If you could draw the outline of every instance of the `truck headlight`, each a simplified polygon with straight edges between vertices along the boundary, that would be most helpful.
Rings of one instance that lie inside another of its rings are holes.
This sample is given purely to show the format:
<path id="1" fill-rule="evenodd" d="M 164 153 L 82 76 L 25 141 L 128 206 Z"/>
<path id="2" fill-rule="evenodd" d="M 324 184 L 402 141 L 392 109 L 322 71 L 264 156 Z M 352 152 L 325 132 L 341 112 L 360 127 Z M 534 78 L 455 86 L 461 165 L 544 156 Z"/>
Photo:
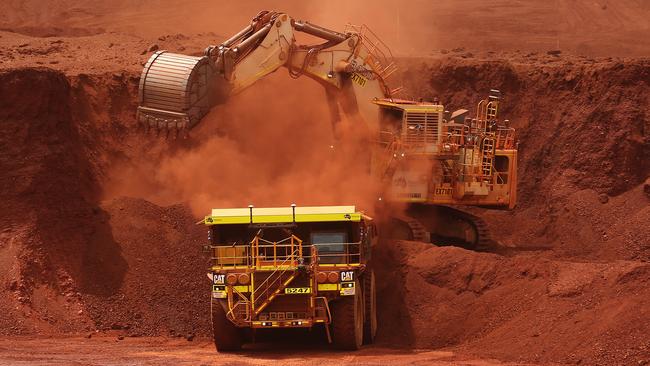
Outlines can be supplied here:
<path id="1" fill-rule="evenodd" d="M 248 274 L 244 273 L 243 273 L 238 276 L 238 280 L 239 284 L 244 285 L 246 285 L 250 283 L 250 277 Z"/>
<path id="2" fill-rule="evenodd" d="M 237 275 L 231 273 L 226 276 L 226 283 L 229 285 L 235 285 L 237 282 Z"/>
<path id="3" fill-rule="evenodd" d="M 339 282 L 338 281 L 339 277 L 339 273 L 337 272 L 330 272 L 327 274 L 327 278 L 328 282 L 333 283 Z"/>

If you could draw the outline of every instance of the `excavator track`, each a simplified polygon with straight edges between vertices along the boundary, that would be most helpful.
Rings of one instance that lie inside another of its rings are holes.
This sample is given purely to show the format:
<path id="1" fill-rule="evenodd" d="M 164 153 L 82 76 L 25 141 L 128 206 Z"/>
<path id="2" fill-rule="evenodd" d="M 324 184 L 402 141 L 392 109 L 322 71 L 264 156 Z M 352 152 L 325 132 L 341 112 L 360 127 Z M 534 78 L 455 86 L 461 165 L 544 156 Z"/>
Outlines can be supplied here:
<path id="1" fill-rule="evenodd" d="M 410 232 L 408 238 L 410 240 L 424 242 L 430 242 L 430 235 L 425 226 L 418 220 L 412 217 L 404 215 L 400 215 L 392 218 L 404 224 L 409 228 Z"/>
<path id="2" fill-rule="evenodd" d="M 487 223 L 480 217 L 457 207 L 437 205 L 414 205 L 407 210 L 405 214 L 394 216 L 393 220 L 398 221 L 404 228 L 408 227 L 410 231 L 407 236 L 409 240 L 428 242 L 440 246 L 458 246 L 466 249 L 480 251 L 491 251 L 500 245 L 492 237 Z M 443 233 L 436 229 L 442 226 L 447 228 L 456 226 L 456 231 L 464 235 L 450 235 L 449 232 Z"/>
<path id="3" fill-rule="evenodd" d="M 492 238 L 491 233 L 487 224 L 483 219 L 464 210 L 458 208 L 447 206 L 443 206 L 447 209 L 453 211 L 457 218 L 467 221 L 473 226 L 476 232 L 476 238 L 473 243 L 473 249 L 479 251 L 486 251 L 494 247 L 499 244 Z"/>

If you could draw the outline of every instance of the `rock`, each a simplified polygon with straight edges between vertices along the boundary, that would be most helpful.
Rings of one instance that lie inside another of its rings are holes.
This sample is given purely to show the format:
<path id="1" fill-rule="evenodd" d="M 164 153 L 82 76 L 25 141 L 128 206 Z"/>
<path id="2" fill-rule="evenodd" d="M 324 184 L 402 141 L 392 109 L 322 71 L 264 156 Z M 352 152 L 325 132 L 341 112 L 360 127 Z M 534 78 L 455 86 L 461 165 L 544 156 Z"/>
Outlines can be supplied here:
<path id="1" fill-rule="evenodd" d="M 563 52 L 560 50 L 551 50 L 547 51 L 548 56 L 549 55 L 558 56 Z"/>
<path id="2" fill-rule="evenodd" d="M 92 338 L 92 334 L 93 335 L 91 331 L 90 333 L 86 334 L 85 338 L 89 338 L 88 339 Z"/>
<path id="3" fill-rule="evenodd" d="M 195 334 L 189 334 L 185 337 L 186 339 L 186 340 L 190 342 L 193 341 L 194 337 L 195 339 Z"/>
<path id="4" fill-rule="evenodd" d="M 650 178 L 649 178 L 645 181 L 643 189 L 646 195 L 650 198 Z"/>
<path id="5" fill-rule="evenodd" d="M 120 335 L 116 338 L 119 340 L 123 340 L 124 338 L 124 336 L 122 335 Z"/>
<path id="6" fill-rule="evenodd" d="M 609 200 L 609 198 L 607 194 L 603 193 L 601 194 L 600 194 L 598 198 L 600 203 L 604 204 L 608 202 Z"/>
<path id="7" fill-rule="evenodd" d="M 149 52 L 153 52 L 159 50 L 159 46 L 158 44 L 154 44 L 150 46 L 147 51 Z"/>

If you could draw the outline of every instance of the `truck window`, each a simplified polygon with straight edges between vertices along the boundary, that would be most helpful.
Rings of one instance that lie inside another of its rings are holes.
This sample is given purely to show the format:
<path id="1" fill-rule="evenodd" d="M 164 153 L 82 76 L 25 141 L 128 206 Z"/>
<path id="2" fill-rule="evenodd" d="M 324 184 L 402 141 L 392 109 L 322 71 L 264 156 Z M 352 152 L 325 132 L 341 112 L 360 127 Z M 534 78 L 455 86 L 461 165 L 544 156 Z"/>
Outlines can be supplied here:
<path id="1" fill-rule="evenodd" d="M 346 249 L 345 243 L 347 242 L 347 236 L 345 232 L 313 232 L 311 235 L 312 244 L 316 246 L 321 263 L 329 264 L 340 263 L 344 262 L 344 256 Z"/>

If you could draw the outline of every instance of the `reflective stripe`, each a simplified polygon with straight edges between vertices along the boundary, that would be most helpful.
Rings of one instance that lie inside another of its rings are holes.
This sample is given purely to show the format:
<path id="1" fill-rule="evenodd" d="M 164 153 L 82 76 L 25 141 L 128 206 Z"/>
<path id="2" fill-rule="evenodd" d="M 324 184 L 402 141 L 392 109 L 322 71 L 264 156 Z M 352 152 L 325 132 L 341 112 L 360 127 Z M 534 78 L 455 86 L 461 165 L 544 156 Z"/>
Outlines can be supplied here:
<path id="1" fill-rule="evenodd" d="M 318 284 L 318 290 L 321 291 L 335 291 L 339 289 L 338 284 Z"/>

